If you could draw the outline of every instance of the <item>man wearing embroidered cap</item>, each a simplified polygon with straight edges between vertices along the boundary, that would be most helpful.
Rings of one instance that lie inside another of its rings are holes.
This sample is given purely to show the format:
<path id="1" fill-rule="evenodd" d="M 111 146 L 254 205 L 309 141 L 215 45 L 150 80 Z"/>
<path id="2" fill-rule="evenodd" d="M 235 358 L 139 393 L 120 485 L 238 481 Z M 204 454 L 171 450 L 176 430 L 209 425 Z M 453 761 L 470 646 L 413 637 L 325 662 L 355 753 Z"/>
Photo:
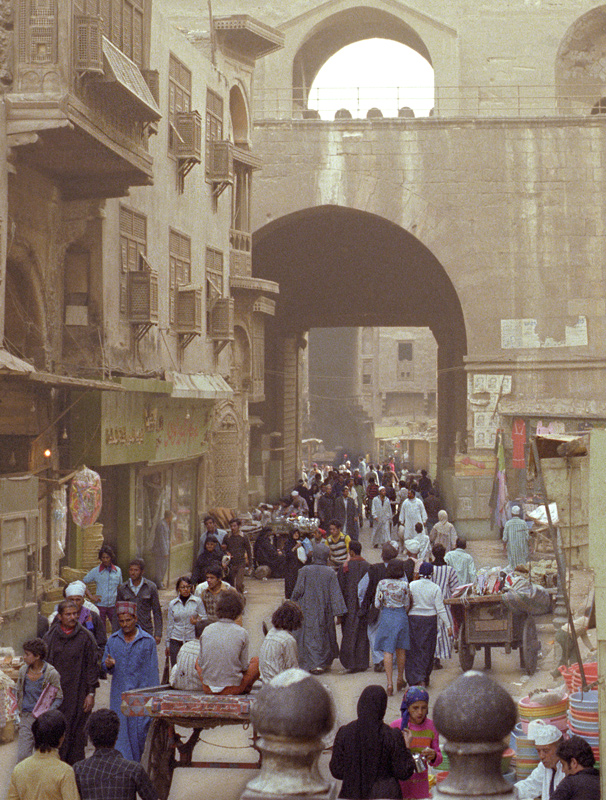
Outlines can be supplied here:
<path id="1" fill-rule="evenodd" d="M 107 669 L 112 675 L 110 698 L 110 708 L 116 712 L 120 719 L 120 727 L 116 748 L 126 759 L 139 762 L 141 758 L 150 721 L 149 717 L 128 717 L 120 713 L 122 692 L 159 684 L 157 648 L 154 638 L 139 627 L 137 623 L 137 606 L 135 602 L 119 601 L 116 605 L 116 613 L 120 629 L 111 635 L 105 648 L 104 663 Z"/>
<path id="2" fill-rule="evenodd" d="M 528 725 L 528 738 L 534 741 L 540 760 L 537 766 L 525 780 L 519 781 L 515 784 L 520 800 L 535 798 L 541 798 L 541 800 L 550 800 L 556 788 L 565 776 L 557 752 L 558 747 L 562 740 L 562 732 L 553 725 L 548 724 L 541 720 L 535 720 Z"/>

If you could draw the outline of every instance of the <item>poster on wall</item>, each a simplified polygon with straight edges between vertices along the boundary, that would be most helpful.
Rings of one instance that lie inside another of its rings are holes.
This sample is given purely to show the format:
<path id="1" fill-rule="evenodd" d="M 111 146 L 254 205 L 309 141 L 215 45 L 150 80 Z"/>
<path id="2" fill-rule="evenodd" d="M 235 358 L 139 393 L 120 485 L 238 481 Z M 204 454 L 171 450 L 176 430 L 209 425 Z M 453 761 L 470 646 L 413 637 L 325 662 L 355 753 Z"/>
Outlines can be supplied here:
<path id="1" fill-rule="evenodd" d="M 496 465 L 496 457 L 493 453 L 485 456 L 470 456 L 466 454 L 455 454 L 455 474 L 458 478 L 463 476 L 472 477 L 493 477 Z"/>

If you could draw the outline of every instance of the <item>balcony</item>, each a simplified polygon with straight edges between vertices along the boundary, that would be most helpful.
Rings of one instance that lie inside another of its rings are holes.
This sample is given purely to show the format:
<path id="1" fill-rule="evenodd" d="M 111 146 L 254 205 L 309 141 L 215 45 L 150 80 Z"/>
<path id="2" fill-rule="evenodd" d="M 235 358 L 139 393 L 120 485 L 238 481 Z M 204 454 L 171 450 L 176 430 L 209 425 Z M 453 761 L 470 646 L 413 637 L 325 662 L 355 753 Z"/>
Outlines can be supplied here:
<path id="1" fill-rule="evenodd" d="M 251 234 L 246 232 L 241 231 L 234 229 L 230 229 L 230 275 L 248 277 L 251 275 L 252 267 L 252 253 L 251 255 L 252 239 Z"/>
<path id="2" fill-rule="evenodd" d="M 162 116 L 139 66 L 103 35 L 103 20 L 98 16 L 80 14 L 73 2 L 50 2 L 43 9 L 33 0 L 22 0 L 17 6 L 15 30 L 14 83 L 11 92 L 6 95 L 8 144 L 15 149 L 18 159 L 53 178 L 59 186 L 64 199 L 125 196 L 130 186 L 152 184 L 152 160 L 147 150 L 148 128 Z"/>

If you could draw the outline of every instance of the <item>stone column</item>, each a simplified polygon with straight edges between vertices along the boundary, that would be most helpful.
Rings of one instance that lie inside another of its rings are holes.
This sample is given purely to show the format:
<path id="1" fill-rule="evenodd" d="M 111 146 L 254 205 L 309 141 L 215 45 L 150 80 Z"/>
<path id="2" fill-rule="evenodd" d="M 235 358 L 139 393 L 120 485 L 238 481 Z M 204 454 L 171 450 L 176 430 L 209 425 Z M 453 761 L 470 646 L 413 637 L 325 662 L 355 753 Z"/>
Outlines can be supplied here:
<path id="1" fill-rule="evenodd" d="M 495 800 L 496 796 L 508 800 L 514 798 L 514 787 L 503 778 L 501 771 L 502 754 L 508 745 L 506 739 L 516 723 L 517 709 L 510 695 L 494 681 L 482 673 L 470 670 L 456 680 L 438 698 L 434 706 L 433 719 L 438 731 L 448 739 L 444 749 L 450 759 L 450 771 L 448 776 L 438 787 L 434 797 L 443 800 L 450 800 L 454 797 L 482 800 Z"/>
<path id="2" fill-rule="evenodd" d="M 323 737 L 327 735 L 334 725 L 335 713 L 332 697 L 327 690 L 319 681 L 300 669 L 290 669 L 277 676 L 261 690 L 252 707 L 251 716 L 255 731 L 258 736 L 257 745 L 263 756 L 260 773 L 249 781 L 242 796 L 242 800 L 326 800 L 330 800 L 336 796 L 335 782 L 326 782 L 319 772 L 318 763 L 321 752 L 326 747 Z"/>

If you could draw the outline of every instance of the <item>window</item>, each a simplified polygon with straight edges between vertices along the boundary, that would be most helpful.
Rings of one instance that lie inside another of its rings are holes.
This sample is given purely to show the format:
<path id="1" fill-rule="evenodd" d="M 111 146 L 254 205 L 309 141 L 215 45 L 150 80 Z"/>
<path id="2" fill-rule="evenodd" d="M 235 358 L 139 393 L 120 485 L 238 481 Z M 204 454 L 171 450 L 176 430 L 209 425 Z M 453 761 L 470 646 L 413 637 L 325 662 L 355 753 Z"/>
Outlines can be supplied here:
<path id="1" fill-rule="evenodd" d="M 397 380 L 412 380 L 414 376 L 413 363 L 413 342 L 407 341 L 409 342 L 398 342 L 398 356 L 396 368 L 397 370 Z"/>
<path id="2" fill-rule="evenodd" d="M 178 287 L 184 285 L 191 283 L 191 241 L 189 237 L 170 228 L 169 235 L 169 280 L 170 284 L 169 301 L 169 312 L 171 325 L 176 322 L 175 315 L 175 308 L 177 300 Z"/>
<path id="3" fill-rule="evenodd" d="M 176 122 L 176 116 L 178 112 L 191 112 L 191 97 L 192 75 L 190 70 L 178 59 L 170 53 L 169 64 L 169 131 L 168 148 L 170 153 L 175 153 L 180 139 Z"/>
<path id="4" fill-rule="evenodd" d="M 413 357 L 413 342 L 398 342 L 398 361 L 412 361 Z"/>
<path id="5" fill-rule="evenodd" d="M 146 256 L 146 217 L 139 213 L 120 204 L 120 249 L 121 253 L 120 266 L 120 313 L 127 313 L 127 272 L 141 269 L 141 258 Z"/>
<path id="6" fill-rule="evenodd" d="M 206 251 L 205 269 L 206 271 L 206 288 L 207 330 L 210 330 L 210 315 L 212 306 L 215 300 L 223 297 L 223 253 L 216 249 L 207 246 Z"/>
<path id="7" fill-rule="evenodd" d="M 18 27 L 18 58 L 21 63 L 40 64 L 54 63 L 57 58 L 57 0 L 22 0 L 18 5 L 19 22 Z"/>
<path id="8" fill-rule="evenodd" d="M 101 0 L 100 12 L 103 20 L 104 28 L 104 35 L 118 48 L 141 68 L 143 64 L 144 18 L 144 0 Z M 96 5 L 95 0 L 80 0 L 87 8 L 86 13 L 98 13 L 90 10 L 92 5 Z"/>
<path id="9" fill-rule="evenodd" d="M 216 93 L 207 88 L 206 109 L 206 128 L 205 132 L 206 144 L 206 175 L 209 176 L 210 162 L 210 148 L 212 142 L 223 140 L 223 99 Z"/>
<path id="10" fill-rule="evenodd" d="M 235 162 L 234 167 L 234 185 L 232 195 L 232 214 L 231 229 L 246 233 L 250 233 L 250 201 L 251 195 L 252 173 L 251 168 L 239 162 Z"/>
<path id="11" fill-rule="evenodd" d="M 362 362 L 362 384 L 367 386 L 372 384 L 372 360 L 368 359 L 364 359 Z"/>

